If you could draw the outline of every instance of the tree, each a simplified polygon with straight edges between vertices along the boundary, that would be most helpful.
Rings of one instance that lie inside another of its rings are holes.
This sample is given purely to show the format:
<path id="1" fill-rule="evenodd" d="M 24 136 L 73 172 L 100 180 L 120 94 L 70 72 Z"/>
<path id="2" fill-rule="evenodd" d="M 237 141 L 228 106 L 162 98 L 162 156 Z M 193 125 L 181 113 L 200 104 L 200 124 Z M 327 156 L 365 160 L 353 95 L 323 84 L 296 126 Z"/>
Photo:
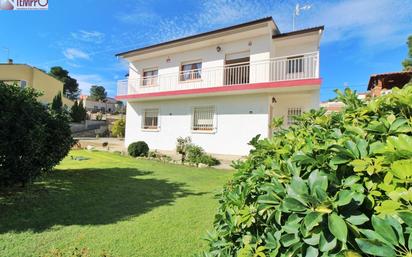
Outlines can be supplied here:
<path id="1" fill-rule="evenodd" d="M 31 182 L 42 174 L 52 170 L 68 153 L 74 142 L 72 138 L 67 116 L 65 112 L 58 113 L 51 111 L 36 99 L 40 94 L 32 88 L 21 89 L 18 85 L 10 85 L 0 82 L 0 136 L 1 140 L 0 147 L 0 187 L 5 186 L 11 186 L 19 183 L 24 185 Z"/>
<path id="2" fill-rule="evenodd" d="M 83 104 L 83 100 L 81 100 L 79 101 L 81 102 L 75 101 L 73 106 L 71 108 L 70 114 L 72 122 L 81 122 L 85 120 L 87 112 L 86 111 Z"/>
<path id="3" fill-rule="evenodd" d="M 77 99 L 80 93 L 79 86 L 76 79 L 73 78 L 69 76 L 69 72 L 61 67 L 60 66 L 56 66 L 51 68 L 49 74 L 64 83 L 64 92 L 67 96 L 69 99 L 73 100 Z"/>
<path id="4" fill-rule="evenodd" d="M 57 113 L 62 113 L 63 109 L 63 105 L 61 92 L 59 92 L 53 99 L 51 107 L 51 109 Z"/>
<path id="5" fill-rule="evenodd" d="M 405 71 L 412 71 L 412 36 L 411 34 L 408 38 L 408 43 L 407 41 L 408 49 L 408 56 L 402 63 L 403 66 Z"/>
<path id="6" fill-rule="evenodd" d="M 90 90 L 90 99 L 96 101 L 101 101 L 106 100 L 107 94 L 105 88 L 103 86 L 93 85 Z"/>
<path id="7" fill-rule="evenodd" d="M 116 136 L 122 138 L 125 136 L 125 127 L 126 123 L 124 118 L 122 118 L 115 121 L 111 130 L 113 136 Z"/>

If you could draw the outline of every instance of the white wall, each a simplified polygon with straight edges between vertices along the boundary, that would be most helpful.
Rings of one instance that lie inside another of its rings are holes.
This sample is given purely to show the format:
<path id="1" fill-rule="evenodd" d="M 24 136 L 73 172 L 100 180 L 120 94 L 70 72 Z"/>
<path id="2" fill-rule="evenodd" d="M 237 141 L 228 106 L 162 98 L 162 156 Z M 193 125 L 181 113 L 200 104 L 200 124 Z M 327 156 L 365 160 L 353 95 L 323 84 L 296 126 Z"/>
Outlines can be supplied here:
<path id="1" fill-rule="evenodd" d="M 281 93 L 271 93 L 244 95 L 237 95 L 186 99 L 164 100 L 128 103 L 126 121 L 126 145 L 139 140 L 146 141 L 151 149 L 175 151 L 176 138 L 190 136 L 195 144 L 202 146 L 208 153 L 235 155 L 247 155 L 250 149 L 247 143 L 258 134 L 266 138 L 269 134 L 269 106 L 273 97 L 277 98 L 273 111 L 273 117 L 285 117 L 286 124 L 288 108 L 300 108 L 304 111 L 319 107 L 319 90 L 312 91 Z M 215 105 L 217 129 L 215 133 L 197 133 L 191 131 L 192 108 L 198 106 L 210 106 Z M 141 129 L 143 109 L 158 108 L 160 112 L 159 119 L 160 131 L 145 131 Z"/>
<path id="2" fill-rule="evenodd" d="M 264 94 L 258 95 L 230 96 L 188 99 L 156 101 L 133 103 L 128 103 L 127 107 L 126 128 L 126 145 L 139 140 L 146 141 L 151 149 L 167 150 L 174 151 L 176 144 L 176 139 L 181 136 L 183 137 L 190 136 L 195 144 L 202 146 L 206 151 L 210 153 L 234 155 L 244 155 L 248 154 L 250 147 L 246 144 L 255 136 L 260 133 L 264 138 L 268 133 L 268 96 Z M 209 106 L 214 105 L 216 110 L 217 118 L 217 128 L 215 133 L 197 133 L 191 131 L 191 124 L 192 108 L 196 106 Z M 142 130 L 141 127 L 142 122 L 141 118 L 142 110 L 146 108 L 160 108 L 160 114 L 159 121 L 160 127 L 160 131 L 152 132 Z"/>
<path id="3" fill-rule="evenodd" d="M 319 109 L 320 99 L 320 90 L 313 90 L 315 91 L 300 92 L 292 93 L 272 94 L 276 99 L 276 103 L 273 104 L 273 117 L 284 117 L 284 127 L 288 126 L 287 125 L 287 117 L 289 108 L 302 108 L 302 112 L 306 112 L 312 109 Z"/>
<path id="4" fill-rule="evenodd" d="M 202 72 L 202 77 L 211 76 L 207 78 L 208 84 L 207 86 L 214 87 L 223 85 L 223 67 L 226 54 L 238 53 L 248 51 L 250 52 L 250 59 L 251 63 L 270 59 L 271 45 L 270 34 L 261 36 L 213 45 L 199 49 L 183 52 L 178 52 L 174 54 L 134 62 L 130 63 L 129 78 L 129 94 L 150 92 L 153 89 L 149 87 L 136 89 L 132 82 L 139 82 L 144 70 L 150 68 L 158 68 L 158 75 L 166 79 L 159 83 L 162 91 L 167 90 L 167 86 L 174 90 L 177 83 L 181 64 L 185 62 L 198 61 L 202 61 L 202 69 L 206 70 Z M 268 79 L 257 75 L 260 70 L 251 70 L 250 79 L 250 83 L 265 81 Z M 198 84 L 204 87 L 204 83 L 199 82 L 179 82 L 180 89 L 196 88 Z M 217 53 L 216 49 L 217 45 L 221 47 L 221 51 Z M 165 74 L 171 75 L 176 77 L 172 79 L 167 75 L 167 80 Z M 172 81 L 173 85 L 168 85 Z M 208 73 L 208 70 L 214 69 Z M 170 58 L 169 62 L 165 61 Z"/>

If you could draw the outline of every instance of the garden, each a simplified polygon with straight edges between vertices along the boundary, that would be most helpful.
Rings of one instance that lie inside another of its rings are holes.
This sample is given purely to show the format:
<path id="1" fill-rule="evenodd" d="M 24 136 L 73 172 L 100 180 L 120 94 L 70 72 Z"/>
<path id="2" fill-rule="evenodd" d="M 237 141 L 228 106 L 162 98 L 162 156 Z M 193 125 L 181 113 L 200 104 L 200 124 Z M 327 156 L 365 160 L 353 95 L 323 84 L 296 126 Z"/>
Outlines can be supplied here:
<path id="1" fill-rule="evenodd" d="M 234 163 L 235 172 L 197 167 L 201 164 L 213 165 L 216 161 L 187 138 L 178 138 L 176 151 L 182 155 L 181 162 L 192 166 L 181 165 L 147 159 L 162 159 L 143 142 L 137 142 L 128 148 L 131 157 L 113 153 L 79 150 L 69 152 L 72 142 L 66 122 L 66 114 L 59 108 L 48 109 L 35 101 L 35 93 L 14 88 L 0 87 L 0 93 L 17 104 L 9 104 L 10 113 L 23 113 L 17 119 L 6 112 L 1 116 L 0 133 L 8 136 L 9 140 L 0 145 L 0 214 L 0 256 L 81 256 L 147 256 L 264 257 L 286 256 L 309 257 L 357 257 L 361 256 L 412 257 L 412 122 L 412 85 L 407 85 L 402 89 L 394 88 L 390 94 L 362 101 L 352 90 L 337 91 L 337 99 L 345 104 L 343 111 L 326 115 L 326 109 L 313 110 L 295 118 L 297 122 L 286 129 L 281 127 L 283 120 L 273 120 L 274 136 L 261 140 L 259 134 L 248 143 L 253 147 L 246 160 Z"/>
<path id="2" fill-rule="evenodd" d="M 190 256 L 207 249 L 207 243 L 202 238 L 212 227 L 214 213 L 218 205 L 215 196 L 232 175 L 231 171 L 219 170 L 207 168 L 202 169 L 147 160 L 141 160 L 106 152 L 76 150 L 71 152 L 54 171 L 40 178 L 32 185 L 0 194 L 0 256 L 72 257 L 77 256 L 85 257 L 94 256 Z"/>

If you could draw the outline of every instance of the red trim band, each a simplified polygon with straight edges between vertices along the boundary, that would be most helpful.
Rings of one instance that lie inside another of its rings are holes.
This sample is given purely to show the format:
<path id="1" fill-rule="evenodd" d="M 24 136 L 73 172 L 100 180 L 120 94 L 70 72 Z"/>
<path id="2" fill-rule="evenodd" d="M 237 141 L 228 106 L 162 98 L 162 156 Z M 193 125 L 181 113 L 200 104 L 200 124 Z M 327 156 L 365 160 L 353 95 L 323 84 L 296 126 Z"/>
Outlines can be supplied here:
<path id="1" fill-rule="evenodd" d="M 223 92 L 245 90 L 253 90 L 269 88 L 275 88 L 290 87 L 310 85 L 321 85 L 323 79 L 303 79 L 301 80 L 295 80 L 272 82 L 268 82 L 249 84 L 234 85 L 215 87 L 201 88 L 181 90 L 168 91 L 148 93 L 138 94 L 134 94 L 121 96 L 117 96 L 116 99 L 119 100 L 136 99 L 143 98 L 158 97 L 180 95 L 197 94 L 201 94 L 219 92 Z"/>

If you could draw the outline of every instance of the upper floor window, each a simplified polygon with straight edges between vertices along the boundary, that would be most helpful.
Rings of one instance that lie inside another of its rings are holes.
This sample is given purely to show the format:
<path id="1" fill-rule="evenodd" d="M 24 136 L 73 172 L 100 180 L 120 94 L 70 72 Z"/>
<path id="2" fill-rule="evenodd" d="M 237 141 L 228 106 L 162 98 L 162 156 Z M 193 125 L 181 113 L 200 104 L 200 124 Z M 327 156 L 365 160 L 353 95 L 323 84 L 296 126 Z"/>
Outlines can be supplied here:
<path id="1" fill-rule="evenodd" d="M 304 71 L 304 63 L 303 56 L 293 56 L 295 57 L 291 57 L 287 58 L 287 73 L 300 73 Z"/>
<path id="2" fill-rule="evenodd" d="M 144 86 L 152 86 L 157 85 L 158 74 L 158 70 L 156 69 L 148 69 L 143 71 L 142 84 Z"/>
<path id="3" fill-rule="evenodd" d="M 193 62 L 191 63 L 185 63 L 181 65 L 181 72 L 180 81 L 185 81 L 192 80 L 201 79 L 201 75 L 202 63 L 200 62 Z"/>
<path id="4" fill-rule="evenodd" d="M 288 126 L 292 125 L 296 123 L 295 116 L 300 116 L 302 113 L 302 108 L 288 108 L 287 124 Z"/>
<path id="5" fill-rule="evenodd" d="M 144 109 L 142 127 L 144 129 L 153 130 L 157 130 L 159 127 L 159 121 L 158 123 L 159 117 L 158 119 L 159 113 L 159 109 Z"/>
<path id="6" fill-rule="evenodd" d="M 192 130 L 202 132 L 213 131 L 215 127 L 215 108 L 212 106 L 209 106 L 205 107 L 194 107 L 193 109 L 192 124 Z"/>

